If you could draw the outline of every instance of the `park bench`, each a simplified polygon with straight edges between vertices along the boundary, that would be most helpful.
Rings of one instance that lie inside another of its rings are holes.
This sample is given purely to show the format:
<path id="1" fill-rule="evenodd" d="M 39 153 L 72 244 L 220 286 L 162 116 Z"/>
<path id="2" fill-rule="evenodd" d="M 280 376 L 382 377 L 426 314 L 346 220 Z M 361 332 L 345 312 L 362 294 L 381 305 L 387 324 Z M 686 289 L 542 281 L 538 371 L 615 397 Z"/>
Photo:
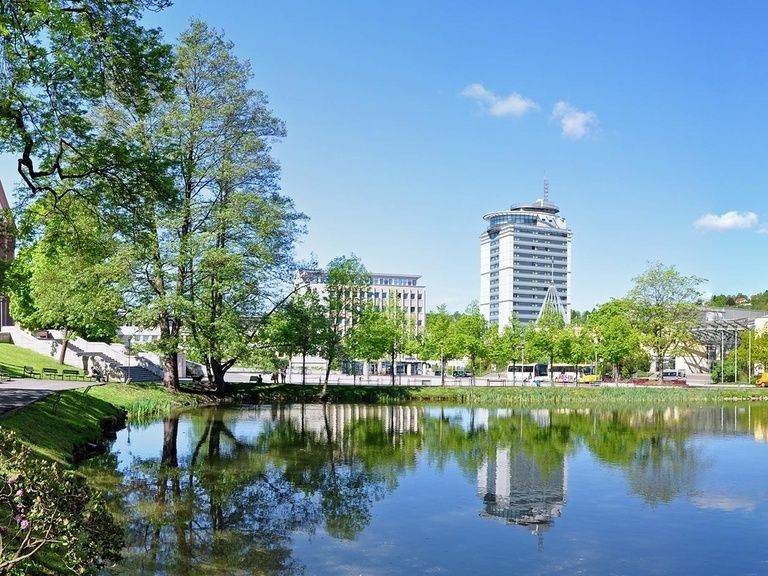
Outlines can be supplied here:
<path id="1" fill-rule="evenodd" d="M 58 377 L 58 369 L 52 368 L 42 368 L 41 373 L 42 378 L 49 377 L 53 379 L 59 378 Z"/>
<path id="2" fill-rule="evenodd" d="M 10 380 L 10 376 L 9 375 L 4 369 L 0 368 L 0 382 L 2 382 Z"/>
<path id="3" fill-rule="evenodd" d="M 62 369 L 62 380 L 66 378 L 71 380 L 74 379 L 79 379 L 80 377 L 80 371 L 76 369 Z"/>
<path id="4" fill-rule="evenodd" d="M 259 375 L 251 375 L 249 378 L 249 382 L 252 383 L 259 384 L 263 384 L 264 382 L 263 377 Z"/>
<path id="5" fill-rule="evenodd" d="M 26 377 L 34 378 L 37 374 L 33 366 L 24 366 L 23 369 L 23 375 Z"/>

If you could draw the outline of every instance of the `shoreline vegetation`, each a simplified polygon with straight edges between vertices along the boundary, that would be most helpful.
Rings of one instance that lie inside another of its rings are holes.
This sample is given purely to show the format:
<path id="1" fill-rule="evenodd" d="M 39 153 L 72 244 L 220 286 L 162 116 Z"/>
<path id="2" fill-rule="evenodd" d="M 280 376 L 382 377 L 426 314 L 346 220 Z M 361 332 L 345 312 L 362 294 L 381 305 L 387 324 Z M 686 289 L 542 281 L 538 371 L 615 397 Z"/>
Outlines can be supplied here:
<path id="1" fill-rule="evenodd" d="M 203 389 L 172 393 L 159 384 L 133 384 L 111 383 L 92 387 L 87 394 L 82 390 L 70 390 L 54 394 L 0 419 L 0 427 L 15 432 L 18 438 L 42 456 L 68 466 L 104 449 L 106 441 L 125 425 L 126 420 L 139 421 L 208 404 L 248 404 L 320 402 L 323 386 L 291 384 L 255 387 L 248 384 L 233 384 L 227 396 L 220 396 Z M 750 387 L 706 388 L 654 387 L 614 387 L 608 386 L 497 388 L 475 387 L 412 387 L 328 385 L 326 400 L 332 403 L 410 404 L 437 403 L 468 406 L 548 408 L 602 408 L 617 409 L 635 406 L 692 405 L 719 403 L 768 401 L 768 390 Z"/>

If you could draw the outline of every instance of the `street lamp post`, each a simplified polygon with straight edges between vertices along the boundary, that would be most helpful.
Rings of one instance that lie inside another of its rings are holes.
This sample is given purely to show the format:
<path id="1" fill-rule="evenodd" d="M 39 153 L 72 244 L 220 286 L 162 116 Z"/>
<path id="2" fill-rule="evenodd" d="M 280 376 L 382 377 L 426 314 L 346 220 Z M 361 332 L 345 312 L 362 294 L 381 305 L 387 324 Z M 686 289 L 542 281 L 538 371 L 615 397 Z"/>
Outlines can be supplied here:
<path id="1" fill-rule="evenodd" d="M 720 353 L 721 359 L 721 384 L 725 383 L 724 382 L 724 331 L 721 330 L 721 349 Z"/>

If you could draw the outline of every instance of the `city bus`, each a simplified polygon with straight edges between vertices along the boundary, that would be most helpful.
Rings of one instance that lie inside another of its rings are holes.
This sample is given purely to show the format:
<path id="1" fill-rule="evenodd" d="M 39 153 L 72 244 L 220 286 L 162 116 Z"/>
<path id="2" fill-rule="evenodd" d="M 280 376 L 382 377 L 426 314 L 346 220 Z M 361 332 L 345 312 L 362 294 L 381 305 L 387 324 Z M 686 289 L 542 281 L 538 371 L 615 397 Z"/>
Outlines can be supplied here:
<path id="1" fill-rule="evenodd" d="M 556 363 L 551 366 L 552 380 L 556 382 L 569 383 L 569 382 L 592 383 L 598 380 L 594 365 L 584 365 L 562 364 Z M 508 374 L 507 379 L 514 379 L 529 380 L 537 378 L 543 379 L 548 377 L 550 372 L 548 365 L 545 363 L 532 363 L 530 364 L 510 364 L 507 369 Z"/>
<path id="2" fill-rule="evenodd" d="M 545 363 L 530 363 L 526 364 L 509 364 L 507 370 L 507 379 L 531 380 L 537 378 L 542 378 L 548 376 L 548 365 Z"/>

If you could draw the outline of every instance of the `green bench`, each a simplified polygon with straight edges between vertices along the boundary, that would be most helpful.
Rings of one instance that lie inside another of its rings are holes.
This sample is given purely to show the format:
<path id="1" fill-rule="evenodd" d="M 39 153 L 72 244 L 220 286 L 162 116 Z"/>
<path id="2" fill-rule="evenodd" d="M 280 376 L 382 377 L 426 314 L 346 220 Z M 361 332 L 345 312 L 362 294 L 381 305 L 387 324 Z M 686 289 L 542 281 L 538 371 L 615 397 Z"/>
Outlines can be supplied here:
<path id="1" fill-rule="evenodd" d="M 23 373 L 24 377 L 36 378 L 37 374 L 35 370 L 34 367 L 30 366 L 24 366 L 23 369 Z"/>
<path id="2" fill-rule="evenodd" d="M 67 379 L 80 379 L 81 375 L 80 371 L 76 369 L 62 369 L 62 380 Z"/>
<path id="3" fill-rule="evenodd" d="M 57 379 L 59 375 L 58 373 L 58 369 L 52 368 L 42 368 L 41 372 L 41 376 L 44 378 L 49 377 L 53 379 Z"/>

